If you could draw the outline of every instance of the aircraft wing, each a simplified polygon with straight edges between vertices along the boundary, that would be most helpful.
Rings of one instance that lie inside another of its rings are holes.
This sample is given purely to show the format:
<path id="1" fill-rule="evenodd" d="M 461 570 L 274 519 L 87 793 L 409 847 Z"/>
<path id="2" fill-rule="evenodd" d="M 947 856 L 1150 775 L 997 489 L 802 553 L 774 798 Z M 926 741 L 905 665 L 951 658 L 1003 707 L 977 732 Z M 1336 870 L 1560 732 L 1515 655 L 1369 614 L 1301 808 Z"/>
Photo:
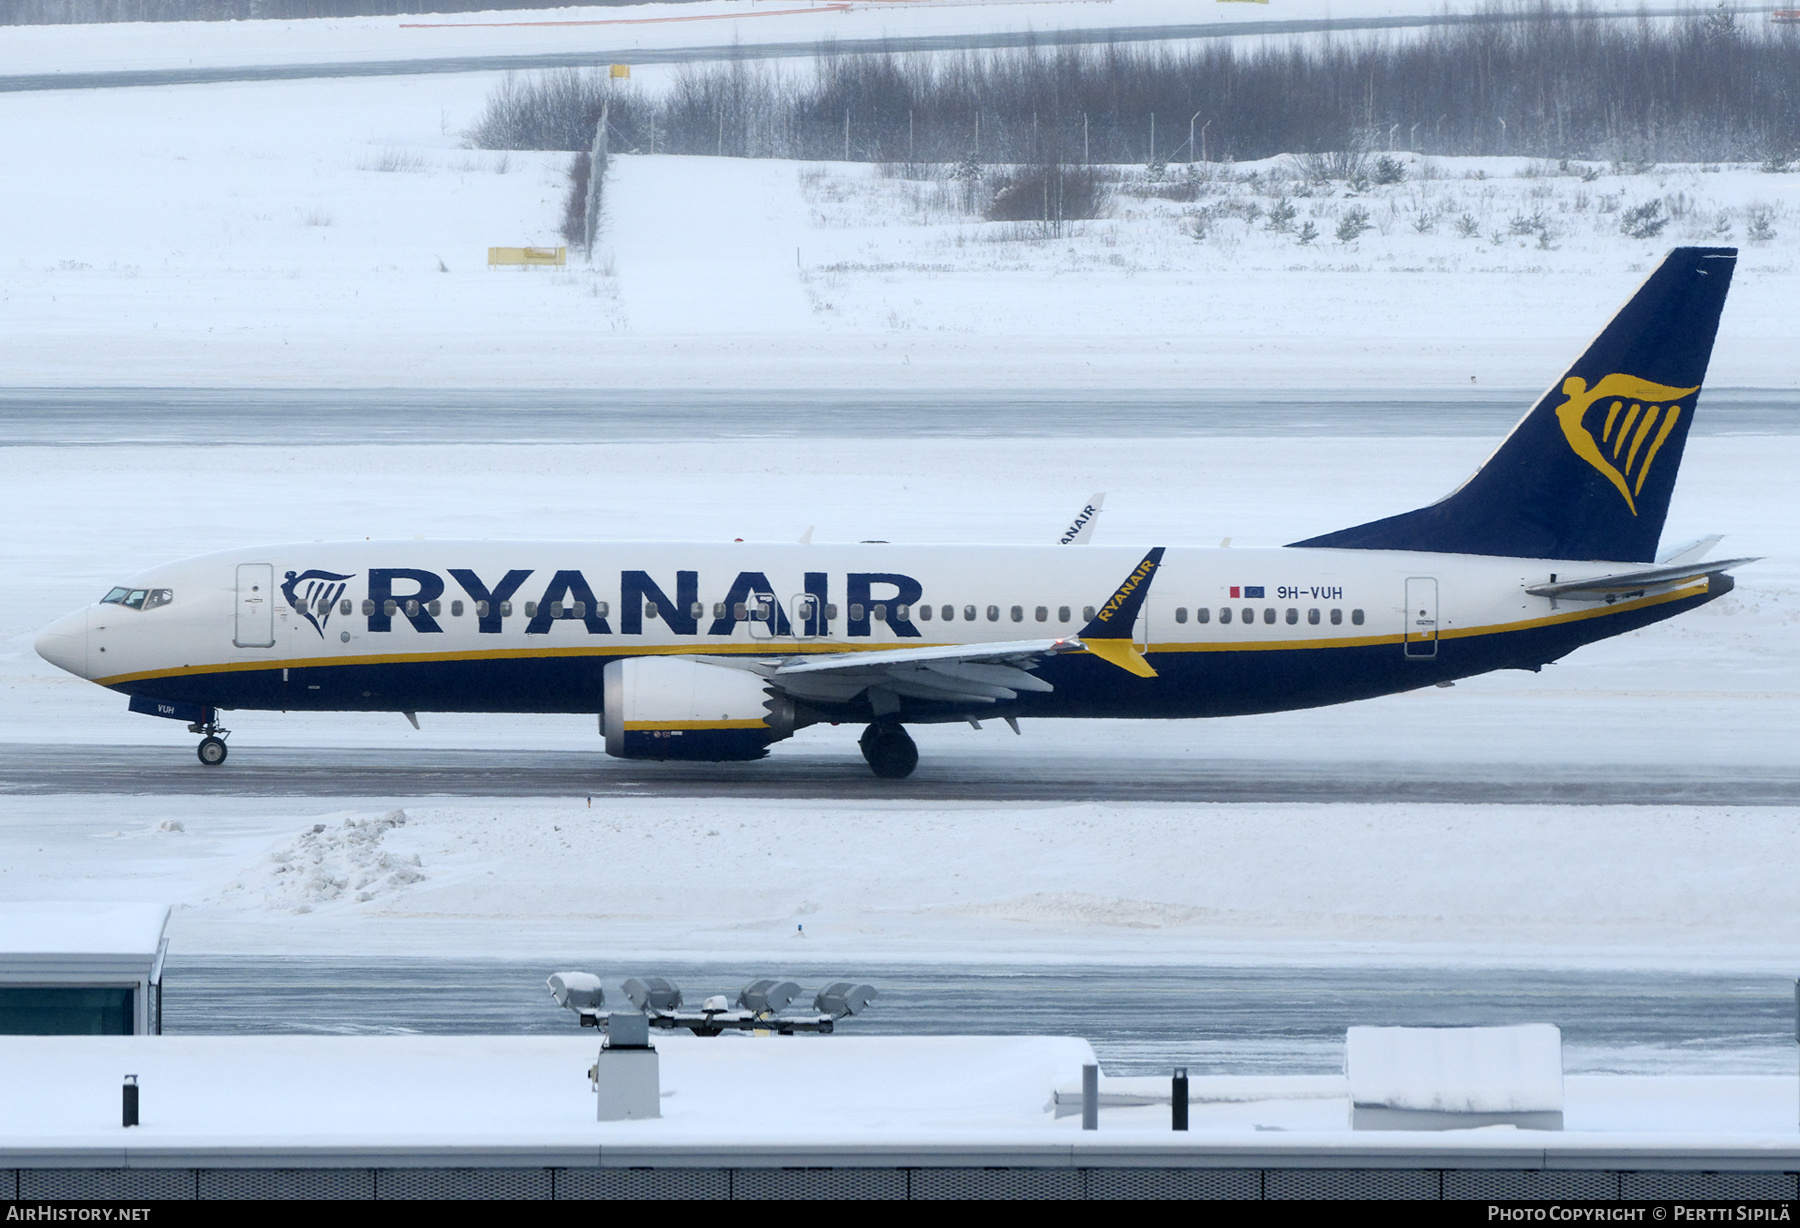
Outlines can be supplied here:
<path id="1" fill-rule="evenodd" d="M 1531 595 L 1560 599 L 1591 600 L 1612 600 L 1627 593 L 1638 593 L 1651 588 L 1673 587 L 1725 571 L 1733 567 L 1757 561 L 1759 556 L 1635 569 L 1630 571 L 1557 582 L 1531 587 L 1526 590 Z"/>
<path id="2" fill-rule="evenodd" d="M 918 699 L 984 703 L 1016 699 L 1020 691 L 1051 692 L 1052 685 L 1029 672 L 1045 656 L 1084 649 L 1079 638 L 1068 638 L 808 655 L 790 658 L 762 671 L 774 686 L 794 697 L 846 702 L 867 689 Z"/>

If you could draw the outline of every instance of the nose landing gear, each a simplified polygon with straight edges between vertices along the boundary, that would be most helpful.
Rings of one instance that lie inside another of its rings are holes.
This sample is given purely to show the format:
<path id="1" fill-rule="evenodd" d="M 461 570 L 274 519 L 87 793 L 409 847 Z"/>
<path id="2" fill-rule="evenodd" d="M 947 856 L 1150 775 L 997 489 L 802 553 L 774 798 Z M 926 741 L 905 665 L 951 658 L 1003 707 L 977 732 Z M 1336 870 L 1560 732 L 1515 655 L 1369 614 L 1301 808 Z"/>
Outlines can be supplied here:
<path id="1" fill-rule="evenodd" d="M 225 740 L 229 735 L 229 731 L 222 728 L 213 720 L 188 725 L 188 730 L 192 733 L 200 733 L 204 735 L 197 748 L 197 755 L 201 763 L 208 767 L 216 767 L 225 762 L 228 753 Z"/>
<path id="2" fill-rule="evenodd" d="M 901 724 L 890 722 L 870 724 L 859 738 L 860 749 L 875 775 L 885 779 L 901 779 L 910 775 L 918 763 L 918 751 L 915 743 Z"/>

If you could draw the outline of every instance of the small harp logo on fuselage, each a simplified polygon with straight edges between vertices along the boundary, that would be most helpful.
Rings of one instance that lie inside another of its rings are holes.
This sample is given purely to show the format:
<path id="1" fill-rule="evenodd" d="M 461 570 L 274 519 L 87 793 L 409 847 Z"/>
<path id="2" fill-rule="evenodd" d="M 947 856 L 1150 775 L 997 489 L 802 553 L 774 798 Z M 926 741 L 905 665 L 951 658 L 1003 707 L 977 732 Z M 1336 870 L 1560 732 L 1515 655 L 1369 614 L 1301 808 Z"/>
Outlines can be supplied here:
<path id="1" fill-rule="evenodd" d="M 355 573 L 342 574 L 313 569 L 297 574 L 292 571 L 286 572 L 281 591 L 291 607 L 313 626 L 322 637 L 334 607 L 348 587 L 346 583 Z"/>
<path id="2" fill-rule="evenodd" d="M 1554 411 L 1573 452 L 1609 480 L 1619 492 L 1634 516 L 1638 514 L 1635 502 L 1662 447 L 1676 427 L 1683 412 L 1681 400 L 1697 392 L 1698 386 L 1686 388 L 1669 387 L 1622 373 L 1612 373 L 1588 388 L 1583 377 L 1566 378 L 1561 390 L 1568 399 Z M 1586 421 L 1590 410 L 1600 406 L 1604 416 L 1597 424 Z"/>

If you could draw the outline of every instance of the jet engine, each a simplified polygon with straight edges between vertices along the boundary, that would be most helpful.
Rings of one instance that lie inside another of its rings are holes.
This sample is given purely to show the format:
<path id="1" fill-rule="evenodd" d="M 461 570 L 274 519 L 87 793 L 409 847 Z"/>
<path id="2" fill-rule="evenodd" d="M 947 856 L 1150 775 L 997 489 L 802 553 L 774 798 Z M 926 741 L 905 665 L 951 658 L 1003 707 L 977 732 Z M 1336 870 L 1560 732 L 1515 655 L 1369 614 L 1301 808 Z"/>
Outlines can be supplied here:
<path id="1" fill-rule="evenodd" d="M 643 657 L 613 661 L 605 666 L 602 723 L 607 754 L 621 759 L 750 760 L 765 757 L 768 745 L 792 735 L 796 724 L 793 703 L 753 672 L 681 658 Z"/>

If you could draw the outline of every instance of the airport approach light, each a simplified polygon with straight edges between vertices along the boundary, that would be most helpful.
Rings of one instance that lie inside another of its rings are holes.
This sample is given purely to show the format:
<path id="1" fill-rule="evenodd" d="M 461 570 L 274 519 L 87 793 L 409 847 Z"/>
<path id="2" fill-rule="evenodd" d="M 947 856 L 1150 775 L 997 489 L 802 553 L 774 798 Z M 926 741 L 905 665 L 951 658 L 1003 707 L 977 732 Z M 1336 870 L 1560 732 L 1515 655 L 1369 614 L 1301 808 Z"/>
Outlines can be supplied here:
<path id="1" fill-rule="evenodd" d="M 879 993 L 870 985 L 848 981 L 830 983 L 814 996 L 811 1011 L 788 1009 L 803 994 L 798 982 L 773 978 L 755 980 L 738 992 L 734 1005 L 724 994 L 706 996 L 698 1009 L 683 1009 L 684 998 L 681 989 L 663 977 L 627 978 L 621 989 L 636 1011 L 611 1013 L 604 1009 L 604 993 L 599 976 L 572 970 L 553 974 L 546 982 L 557 1004 L 576 1013 L 581 1026 L 614 1030 L 615 1024 L 671 1030 L 681 1028 L 703 1036 L 715 1036 L 727 1031 L 760 1031 L 788 1035 L 800 1032 L 833 1033 L 839 1020 L 862 1013 Z"/>

